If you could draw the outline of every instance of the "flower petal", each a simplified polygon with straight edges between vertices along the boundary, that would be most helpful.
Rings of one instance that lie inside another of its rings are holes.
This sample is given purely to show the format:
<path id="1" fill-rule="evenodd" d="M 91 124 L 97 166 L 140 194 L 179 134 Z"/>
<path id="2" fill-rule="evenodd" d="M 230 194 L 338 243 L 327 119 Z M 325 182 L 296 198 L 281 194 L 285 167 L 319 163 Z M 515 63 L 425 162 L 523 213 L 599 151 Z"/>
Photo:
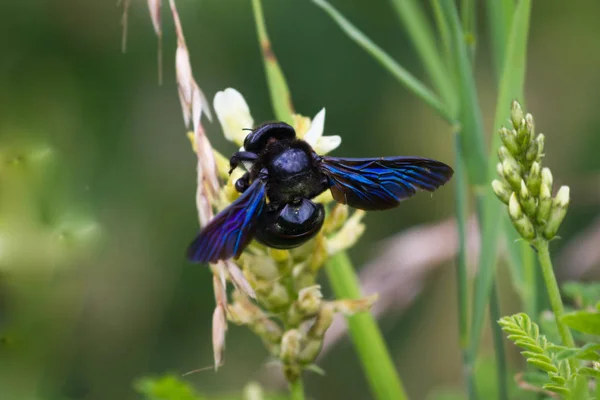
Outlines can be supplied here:
<path id="1" fill-rule="evenodd" d="M 222 127 L 224 135 L 227 139 L 239 145 L 243 144 L 244 139 L 248 133 L 245 129 L 253 128 L 254 122 L 247 104 L 242 95 L 236 90 L 232 88 L 228 88 L 223 91 L 218 92 L 215 96 L 213 104 L 218 119 Z"/>
<path id="2" fill-rule="evenodd" d="M 302 138 L 312 146 L 316 145 L 319 138 L 323 135 L 325 119 L 325 108 L 322 108 L 314 117 L 311 122 L 310 128 Z"/>
<path id="3" fill-rule="evenodd" d="M 332 151 L 338 147 L 341 143 L 342 139 L 339 135 L 334 135 L 330 136 L 323 136 L 318 139 L 316 144 L 312 148 L 319 154 L 326 154 Z"/>

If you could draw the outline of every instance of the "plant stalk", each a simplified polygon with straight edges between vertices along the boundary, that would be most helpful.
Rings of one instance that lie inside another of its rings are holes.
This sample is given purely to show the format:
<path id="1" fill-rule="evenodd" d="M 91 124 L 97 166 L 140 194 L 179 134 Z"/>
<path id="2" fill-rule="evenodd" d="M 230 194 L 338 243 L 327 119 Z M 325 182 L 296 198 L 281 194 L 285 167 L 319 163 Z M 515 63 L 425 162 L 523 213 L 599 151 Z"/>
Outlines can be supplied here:
<path id="1" fill-rule="evenodd" d="M 498 386 L 498 400 L 508 400 L 507 386 L 508 382 L 507 377 L 507 371 L 505 354 L 504 349 L 504 340 L 503 333 L 497 322 L 501 317 L 498 294 L 498 286 L 496 282 L 492 287 L 490 298 L 490 303 L 489 307 L 490 313 L 490 319 L 492 335 L 496 358 L 496 362 Z"/>
<path id="2" fill-rule="evenodd" d="M 563 345 L 573 348 L 575 345 L 573 337 L 568 327 L 561 321 L 564 314 L 564 309 L 557 281 L 554 272 L 549 252 L 549 244 L 547 240 L 541 238 L 537 238 L 532 242 L 537 251 L 537 254 L 552 310 L 554 314 L 557 327 L 563 343 Z"/>
<path id="3" fill-rule="evenodd" d="M 374 317 L 369 312 L 363 312 L 347 318 L 349 334 L 359 358 L 366 377 L 369 383 L 374 398 L 380 400 L 408 400 L 400 377 L 397 372 L 380 330 Z M 346 253 L 342 252 L 335 255 L 327 262 L 326 269 L 327 275 L 336 298 L 344 298 L 357 299 L 361 297 L 361 292 L 359 282 L 350 260 Z"/>
<path id="4" fill-rule="evenodd" d="M 297 377 L 299 378 L 289 384 L 290 394 L 290 400 L 305 400 L 303 382 L 301 377 Z"/>

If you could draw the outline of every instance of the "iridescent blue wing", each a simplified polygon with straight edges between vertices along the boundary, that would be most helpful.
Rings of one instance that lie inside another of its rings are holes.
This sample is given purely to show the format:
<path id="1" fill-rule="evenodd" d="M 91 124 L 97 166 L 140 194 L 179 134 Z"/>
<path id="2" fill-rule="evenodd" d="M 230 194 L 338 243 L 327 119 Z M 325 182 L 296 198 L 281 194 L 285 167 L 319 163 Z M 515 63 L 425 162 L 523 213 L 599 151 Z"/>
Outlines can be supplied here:
<path id="1" fill-rule="evenodd" d="M 400 201 L 410 197 L 418 190 L 434 191 L 449 180 L 453 174 L 452 168 L 441 162 L 429 159 L 416 157 L 349 158 L 342 158 L 321 156 L 321 170 L 328 178 L 331 192 L 336 201 L 357 208 L 365 210 L 382 210 L 392 208 L 398 205 Z"/>
<path id="2" fill-rule="evenodd" d="M 246 246 L 252 239 L 256 229 L 257 221 L 266 204 L 265 197 L 265 183 L 257 178 L 240 197 L 211 220 L 200 232 L 188 248 L 187 253 L 188 258 L 192 261 L 201 263 L 214 262 L 227 259 L 234 256 L 238 257 Z"/>

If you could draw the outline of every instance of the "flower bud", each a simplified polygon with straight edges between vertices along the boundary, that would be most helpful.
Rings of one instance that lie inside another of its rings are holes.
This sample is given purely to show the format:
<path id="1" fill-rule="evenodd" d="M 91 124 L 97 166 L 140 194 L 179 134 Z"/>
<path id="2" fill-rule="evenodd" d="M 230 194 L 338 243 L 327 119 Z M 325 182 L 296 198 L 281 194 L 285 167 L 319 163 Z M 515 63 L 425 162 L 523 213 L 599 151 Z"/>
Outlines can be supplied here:
<path id="1" fill-rule="evenodd" d="M 315 244 L 310 263 L 310 267 L 311 271 L 318 271 L 320 267 L 324 265 L 327 260 L 329 256 L 328 251 L 328 242 L 323 234 L 319 233 L 315 239 Z"/>
<path id="2" fill-rule="evenodd" d="M 537 212 L 536 217 L 536 222 L 539 224 L 543 224 L 547 221 L 549 217 L 552 204 L 552 200 L 550 190 L 547 185 L 542 184 L 540 188 L 540 192 Z"/>
<path id="3" fill-rule="evenodd" d="M 243 392 L 243 396 L 244 400 L 264 400 L 265 396 L 264 392 L 262 388 L 258 383 L 254 382 L 250 382 L 244 387 Z"/>
<path id="4" fill-rule="evenodd" d="M 326 331 L 330 326 L 333 321 L 333 319 L 335 312 L 335 305 L 332 303 L 325 303 L 321 308 L 313 324 L 306 335 L 310 338 L 319 338 L 323 337 Z"/>
<path id="5" fill-rule="evenodd" d="M 539 195 L 541 182 L 541 168 L 539 162 L 533 162 L 529 174 L 527 178 L 527 187 L 532 196 L 536 197 Z"/>
<path id="6" fill-rule="evenodd" d="M 553 181 L 553 177 L 550 170 L 546 167 L 542 169 L 541 173 L 541 177 L 542 181 L 541 180 L 541 185 L 547 187 L 549 192 L 552 193 Z"/>
<path id="7" fill-rule="evenodd" d="M 326 217 L 322 230 L 326 235 L 331 233 L 341 228 L 341 227 L 348 218 L 349 210 L 348 206 L 344 204 L 337 203 L 329 213 Z"/>
<path id="8" fill-rule="evenodd" d="M 507 184 L 498 180 L 493 180 L 492 185 L 492 187 L 494 191 L 497 196 L 503 203 L 508 204 L 512 191 Z"/>
<path id="9" fill-rule="evenodd" d="M 265 305 L 272 309 L 275 308 L 279 308 L 289 304 L 290 300 L 288 292 L 286 287 L 281 283 L 276 281 L 274 282 L 269 282 L 269 286 L 267 295 L 265 301 Z"/>
<path id="10" fill-rule="evenodd" d="M 555 198 L 552 202 L 552 205 L 549 217 L 545 228 L 543 234 L 546 239 L 552 239 L 556 234 L 567 212 L 568 207 L 570 200 L 570 191 L 568 186 L 562 186 L 559 190 Z"/>
<path id="11" fill-rule="evenodd" d="M 503 146 L 501 146 L 498 150 L 498 157 L 501 162 L 503 162 L 507 159 L 512 158 L 514 161 L 514 159 L 511 154 L 507 147 Z"/>
<path id="12" fill-rule="evenodd" d="M 545 136 L 541 133 L 537 136 L 536 141 L 538 144 L 538 160 L 541 159 L 544 155 Z"/>
<path id="13" fill-rule="evenodd" d="M 379 295 L 375 294 L 359 299 L 348 299 L 338 300 L 334 302 L 337 310 L 338 311 L 346 315 L 353 315 L 357 313 L 362 312 L 368 311 L 377 299 Z"/>
<path id="14" fill-rule="evenodd" d="M 503 143 L 506 147 L 509 152 L 513 154 L 519 154 L 519 146 L 517 142 L 517 138 L 514 131 L 510 131 L 503 126 L 499 131 L 500 136 Z"/>
<path id="15" fill-rule="evenodd" d="M 510 198 L 509 203 L 509 214 L 511 218 L 512 222 L 514 226 L 518 232 L 524 239 L 531 240 L 535 237 L 535 231 L 533 225 L 527 216 L 523 212 L 516 195 L 514 191 Z"/>
<path id="16" fill-rule="evenodd" d="M 520 175 L 520 167 L 514 159 L 510 158 L 503 161 L 502 166 L 504 174 L 503 174 L 506 180 L 514 191 L 519 191 L 520 189 L 521 176 Z"/>
<path id="17" fill-rule="evenodd" d="M 531 141 L 525 152 L 525 160 L 529 162 L 537 161 L 538 160 L 539 150 L 539 143 L 536 141 Z"/>
<path id="18" fill-rule="evenodd" d="M 503 172 L 502 162 L 501 164 L 500 162 L 496 164 L 496 171 L 499 176 L 503 178 L 504 176 L 504 170 Z"/>
<path id="19" fill-rule="evenodd" d="M 522 119 L 519 124 L 518 128 L 517 129 L 517 143 L 518 141 L 520 147 L 524 149 L 526 149 L 531 141 L 531 135 L 527 127 L 527 125 L 525 119 Z"/>
<path id="20" fill-rule="evenodd" d="M 524 114 L 522 109 L 521 106 L 517 100 L 512 101 L 511 110 L 511 121 L 514 127 L 518 127 L 521 121 L 524 117 Z"/>
<path id="21" fill-rule="evenodd" d="M 535 200 L 530 194 L 524 181 L 521 179 L 521 189 L 519 193 L 519 200 L 522 207 L 525 213 L 529 217 L 534 217 L 536 210 L 536 205 Z"/>
<path id="22" fill-rule="evenodd" d="M 265 316 L 257 320 L 252 321 L 251 328 L 253 332 L 263 339 L 264 342 L 272 344 L 279 344 L 282 338 L 283 332 L 280 326 L 275 322 Z"/>
<path id="23" fill-rule="evenodd" d="M 320 285 L 313 285 L 299 290 L 298 298 L 292 305 L 288 313 L 288 319 L 287 317 L 288 324 L 294 325 L 298 324 L 307 318 L 314 316 L 320 309 L 322 301 L 322 294 L 320 289 Z"/>
<path id="24" fill-rule="evenodd" d="M 331 236 L 327 241 L 327 251 L 329 255 L 333 255 L 354 245 L 365 230 L 365 226 L 361 221 L 365 214 L 365 212 L 357 209 L 338 232 Z"/>
<path id="25" fill-rule="evenodd" d="M 300 290 L 298 296 L 297 302 L 299 310 L 307 316 L 311 316 L 317 313 L 321 305 L 322 295 L 320 288 L 320 285 L 313 285 L 315 286 L 306 287 Z"/>
<path id="26" fill-rule="evenodd" d="M 295 362 L 300 351 L 300 343 L 302 339 L 302 335 L 297 329 L 293 329 L 284 333 L 281 340 L 281 348 L 280 357 L 283 362 L 287 364 L 290 364 Z"/>
<path id="27" fill-rule="evenodd" d="M 253 275 L 258 279 L 266 281 L 273 281 L 278 279 L 280 275 L 279 270 L 276 263 L 272 258 L 261 255 L 252 255 L 245 253 L 243 253 L 241 259 L 243 259 L 245 268 Z"/>
<path id="28" fill-rule="evenodd" d="M 513 192 L 510 197 L 508 206 L 509 214 L 512 220 L 516 220 L 521 218 L 523 215 L 522 209 L 519 203 L 517 198 L 516 193 Z"/>
<path id="29" fill-rule="evenodd" d="M 530 133 L 535 134 L 535 130 L 534 121 L 532 114 L 528 113 L 525 116 L 526 127 Z"/>
<path id="30" fill-rule="evenodd" d="M 306 341 L 306 343 L 300 352 L 298 356 L 298 360 L 300 363 L 307 364 L 312 363 L 317 357 L 322 347 L 323 343 L 323 338 L 317 339 L 310 339 Z"/>

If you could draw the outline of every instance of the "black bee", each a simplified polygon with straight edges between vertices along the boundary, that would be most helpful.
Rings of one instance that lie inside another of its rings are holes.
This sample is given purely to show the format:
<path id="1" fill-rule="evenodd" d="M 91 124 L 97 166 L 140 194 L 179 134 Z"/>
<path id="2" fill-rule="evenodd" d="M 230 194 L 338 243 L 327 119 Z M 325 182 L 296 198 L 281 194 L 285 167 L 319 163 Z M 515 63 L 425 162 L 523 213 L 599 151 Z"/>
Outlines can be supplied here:
<path id="1" fill-rule="evenodd" d="M 323 225 L 325 214 L 323 205 L 314 203 L 311 199 L 329 189 L 336 201 L 362 210 L 381 210 L 393 208 L 403 200 L 415 194 L 418 189 L 432 192 L 449 180 L 453 174 L 452 168 L 441 162 L 429 159 L 416 157 L 344 158 L 317 155 L 306 141 L 296 138 L 295 130 L 288 124 L 281 122 L 270 122 L 257 127 L 245 138 L 243 151 L 235 152 L 230 159 L 230 173 L 244 161 L 252 167 L 235 183 L 235 187 L 242 195 L 221 212 L 203 228 L 188 248 L 188 259 L 197 262 L 213 262 L 239 256 L 253 238 L 267 246 L 282 249 L 297 247 L 316 235 Z"/>

